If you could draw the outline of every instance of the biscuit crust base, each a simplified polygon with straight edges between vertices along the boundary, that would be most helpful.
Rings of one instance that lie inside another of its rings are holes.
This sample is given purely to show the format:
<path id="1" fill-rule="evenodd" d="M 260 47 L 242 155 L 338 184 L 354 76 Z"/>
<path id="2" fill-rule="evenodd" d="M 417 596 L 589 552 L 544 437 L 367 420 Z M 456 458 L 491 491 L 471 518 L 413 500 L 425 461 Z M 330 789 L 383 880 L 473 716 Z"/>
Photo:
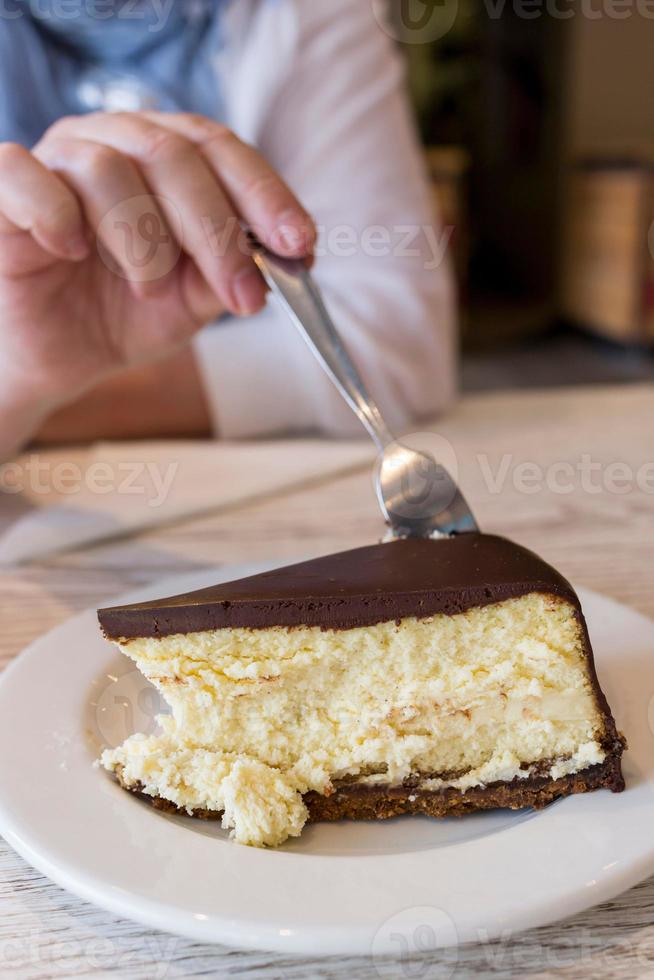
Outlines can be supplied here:
<path id="1" fill-rule="evenodd" d="M 558 779 L 537 775 L 471 788 L 464 791 L 452 788 L 430 791 L 407 785 L 395 786 L 349 782 L 338 784 L 329 796 L 311 792 L 303 797 L 309 813 L 309 822 L 352 820 L 382 820 L 405 814 L 422 814 L 438 818 L 459 816 L 490 809 L 542 809 L 559 798 L 604 788 L 617 792 L 624 791 L 625 785 L 620 762 L 624 744 L 620 739 L 604 762 Z M 123 788 L 135 794 L 160 811 L 187 814 L 170 801 L 144 794 L 142 785 L 126 786 L 118 771 L 116 777 Z M 218 810 L 196 809 L 190 816 L 206 820 L 218 820 L 223 814 Z"/>
<path id="2" fill-rule="evenodd" d="M 385 819 L 404 814 L 422 814 L 438 818 L 459 816 L 490 809 L 542 809 L 555 800 L 569 795 L 607 788 L 614 792 L 621 792 L 624 788 L 619 756 L 580 772 L 553 780 L 547 777 L 534 776 L 523 779 L 516 778 L 510 783 L 496 783 L 463 791 L 449 788 L 437 791 L 423 791 L 406 787 L 370 786 L 355 784 L 341 786 L 329 797 L 310 792 L 304 798 L 312 822 L 346 819 Z"/>

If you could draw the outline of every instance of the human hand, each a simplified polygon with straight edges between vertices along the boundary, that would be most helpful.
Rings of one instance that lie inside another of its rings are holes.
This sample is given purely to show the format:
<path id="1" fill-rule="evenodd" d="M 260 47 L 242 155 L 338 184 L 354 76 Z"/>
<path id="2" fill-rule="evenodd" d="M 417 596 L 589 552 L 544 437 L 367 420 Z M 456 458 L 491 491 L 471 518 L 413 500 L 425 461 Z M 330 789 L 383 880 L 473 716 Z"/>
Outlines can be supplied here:
<path id="1" fill-rule="evenodd" d="M 0 144 L 0 426 L 13 426 L 13 443 L 27 437 L 37 420 L 115 372 L 162 355 L 184 343 L 195 331 L 225 311 L 243 315 L 255 313 L 265 302 L 265 286 L 245 246 L 241 222 L 252 228 L 259 239 L 280 255 L 310 256 L 315 239 L 314 224 L 287 186 L 259 154 L 223 126 L 202 117 L 187 114 L 117 113 L 64 118 L 54 125 L 31 152 L 14 144 Z M 8 437 L 0 436 L 0 453 L 8 451 Z"/>

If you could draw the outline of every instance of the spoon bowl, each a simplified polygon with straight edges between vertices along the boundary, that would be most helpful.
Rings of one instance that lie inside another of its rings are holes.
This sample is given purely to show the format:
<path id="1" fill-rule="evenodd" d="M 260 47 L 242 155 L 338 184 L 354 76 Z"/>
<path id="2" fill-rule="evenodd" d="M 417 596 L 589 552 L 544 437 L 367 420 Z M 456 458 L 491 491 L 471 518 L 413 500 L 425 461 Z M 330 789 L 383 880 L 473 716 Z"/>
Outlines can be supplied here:
<path id="1" fill-rule="evenodd" d="M 379 504 L 394 537 L 435 537 L 478 530 L 476 522 L 463 496 L 448 471 L 428 454 L 413 450 L 396 440 L 385 447 L 379 457 L 375 471 L 375 488 Z"/>

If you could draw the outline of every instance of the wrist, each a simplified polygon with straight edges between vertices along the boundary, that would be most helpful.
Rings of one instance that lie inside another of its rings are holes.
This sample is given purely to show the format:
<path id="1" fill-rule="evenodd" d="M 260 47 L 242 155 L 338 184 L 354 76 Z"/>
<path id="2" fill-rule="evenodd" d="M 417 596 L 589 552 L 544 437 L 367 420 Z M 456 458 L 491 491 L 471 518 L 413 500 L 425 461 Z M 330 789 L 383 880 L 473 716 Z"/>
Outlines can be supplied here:
<path id="1" fill-rule="evenodd" d="M 3 386 L 0 395 L 0 462 L 14 456 L 31 440 L 50 413 L 58 407 L 58 398 L 36 391 L 31 392 L 25 389 L 13 391 L 10 386 Z"/>
<path id="2" fill-rule="evenodd" d="M 92 378 L 88 376 L 82 383 L 73 377 L 63 379 L 49 372 L 30 372 L 29 380 L 23 373 L 4 371 L 0 381 L 0 461 L 9 457 L 19 451 L 36 436 L 48 418 L 69 404 L 73 403 L 101 381 L 112 376 L 115 372 L 107 371 Z"/>

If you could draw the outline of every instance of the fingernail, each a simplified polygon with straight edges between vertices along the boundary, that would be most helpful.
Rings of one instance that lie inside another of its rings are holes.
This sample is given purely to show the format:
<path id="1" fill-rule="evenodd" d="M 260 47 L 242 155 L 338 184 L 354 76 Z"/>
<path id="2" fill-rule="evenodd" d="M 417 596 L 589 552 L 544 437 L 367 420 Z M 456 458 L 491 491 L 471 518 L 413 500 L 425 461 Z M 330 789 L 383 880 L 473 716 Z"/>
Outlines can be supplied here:
<path id="1" fill-rule="evenodd" d="M 234 281 L 233 290 L 236 301 L 238 312 L 243 315 L 253 314 L 261 309 L 265 300 L 265 284 L 256 269 L 247 269 L 239 274 Z"/>
<path id="2" fill-rule="evenodd" d="M 71 237 L 67 242 L 67 251 L 72 258 L 80 260 L 87 257 L 89 253 L 89 245 L 85 236 L 81 231 Z"/>
<path id="3" fill-rule="evenodd" d="M 279 244 L 282 249 L 294 255 L 306 255 L 315 242 L 315 228 L 309 219 L 299 211 L 291 210 L 281 215 L 278 219 L 276 236 Z"/>

